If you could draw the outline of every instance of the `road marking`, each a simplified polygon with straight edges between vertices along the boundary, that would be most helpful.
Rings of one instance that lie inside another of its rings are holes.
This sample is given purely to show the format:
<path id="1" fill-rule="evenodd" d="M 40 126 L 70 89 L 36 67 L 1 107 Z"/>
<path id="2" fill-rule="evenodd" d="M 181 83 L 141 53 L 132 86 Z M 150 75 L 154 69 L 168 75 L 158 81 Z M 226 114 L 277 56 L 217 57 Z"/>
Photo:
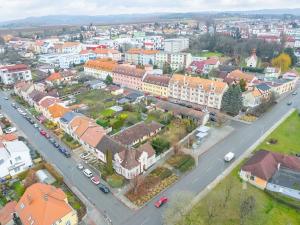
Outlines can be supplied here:
<path id="1" fill-rule="evenodd" d="M 140 224 L 143 225 L 144 225 L 148 222 L 149 218 L 147 218 Z"/>

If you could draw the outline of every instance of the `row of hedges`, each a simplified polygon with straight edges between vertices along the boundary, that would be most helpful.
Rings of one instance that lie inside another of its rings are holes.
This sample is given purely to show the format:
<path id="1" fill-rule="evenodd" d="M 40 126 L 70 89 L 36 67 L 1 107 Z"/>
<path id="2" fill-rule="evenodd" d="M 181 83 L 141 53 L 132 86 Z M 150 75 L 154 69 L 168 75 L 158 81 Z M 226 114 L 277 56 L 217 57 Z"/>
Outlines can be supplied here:
<path id="1" fill-rule="evenodd" d="M 162 180 L 167 178 L 172 175 L 172 171 L 169 169 L 165 167 L 157 167 L 157 168 L 153 170 L 150 174 L 152 176 L 156 176 L 160 178 Z"/>
<path id="2" fill-rule="evenodd" d="M 176 169 L 180 171 L 181 172 L 185 172 L 191 169 L 195 166 L 195 162 L 194 158 L 190 155 L 186 154 L 179 154 L 177 155 L 172 155 L 167 161 L 168 164 L 172 166 Z"/>

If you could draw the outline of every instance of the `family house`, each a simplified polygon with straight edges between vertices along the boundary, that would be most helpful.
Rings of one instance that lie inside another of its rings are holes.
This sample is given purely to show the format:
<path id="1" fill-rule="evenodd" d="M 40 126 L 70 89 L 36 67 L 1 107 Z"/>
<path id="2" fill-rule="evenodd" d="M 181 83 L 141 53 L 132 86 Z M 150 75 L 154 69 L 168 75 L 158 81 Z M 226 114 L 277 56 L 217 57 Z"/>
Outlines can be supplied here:
<path id="1" fill-rule="evenodd" d="M 77 225 L 78 221 L 77 212 L 70 206 L 68 202 L 67 195 L 59 188 L 47 184 L 37 183 L 27 188 L 25 192 L 19 201 L 16 207 L 16 212 L 20 219 L 23 225 L 31 225 L 35 224 L 50 225 L 56 224 L 57 225 Z"/>
<path id="2" fill-rule="evenodd" d="M 151 137 L 155 135 L 162 129 L 163 125 L 160 124 L 154 121 L 150 122 L 152 123 L 146 124 L 145 122 L 141 122 L 134 125 L 112 136 L 112 138 L 121 144 L 128 147 L 131 147 L 146 140 Z"/>
<path id="3" fill-rule="evenodd" d="M 252 86 L 257 79 L 254 75 L 249 74 L 245 73 L 240 70 L 235 70 L 231 72 L 226 76 L 225 81 L 231 84 L 232 83 L 237 83 L 243 80 L 246 82 L 246 87 Z"/>
<path id="4" fill-rule="evenodd" d="M 57 123 L 62 116 L 66 113 L 71 111 L 70 109 L 59 103 L 54 103 L 48 107 L 46 112 L 44 116 L 48 119 L 53 121 Z"/>
<path id="5" fill-rule="evenodd" d="M 239 174 L 242 179 L 250 183 L 259 188 L 264 189 L 266 188 L 268 183 L 275 173 L 281 169 L 279 168 L 286 168 L 293 171 L 300 172 L 300 159 L 297 157 L 268 151 L 264 150 L 258 150 L 241 168 Z"/>

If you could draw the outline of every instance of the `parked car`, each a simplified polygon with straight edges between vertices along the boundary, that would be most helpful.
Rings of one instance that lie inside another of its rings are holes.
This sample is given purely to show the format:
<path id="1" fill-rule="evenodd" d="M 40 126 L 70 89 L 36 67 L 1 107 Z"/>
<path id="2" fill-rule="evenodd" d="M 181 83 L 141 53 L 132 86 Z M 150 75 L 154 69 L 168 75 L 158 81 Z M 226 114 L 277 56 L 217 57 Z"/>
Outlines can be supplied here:
<path id="1" fill-rule="evenodd" d="M 88 169 L 84 169 L 83 171 L 84 175 L 90 178 L 93 176 L 92 172 Z"/>
<path id="2" fill-rule="evenodd" d="M 71 156 L 70 152 L 68 150 L 64 149 L 63 153 L 66 158 L 70 158 Z"/>
<path id="3" fill-rule="evenodd" d="M 50 137 L 50 135 L 46 133 L 45 136 L 48 140 Z"/>
<path id="4" fill-rule="evenodd" d="M 227 153 L 224 157 L 224 159 L 226 162 L 230 162 L 235 156 L 236 155 L 232 152 Z"/>
<path id="5" fill-rule="evenodd" d="M 100 178 L 97 176 L 93 176 L 91 179 L 92 182 L 96 185 L 100 184 Z"/>
<path id="6" fill-rule="evenodd" d="M 33 126 L 36 128 L 38 128 L 39 127 L 37 123 L 36 122 Z"/>
<path id="7" fill-rule="evenodd" d="M 292 101 L 290 101 L 288 102 L 287 103 L 288 106 L 292 105 Z"/>
<path id="8" fill-rule="evenodd" d="M 159 208 L 163 205 L 168 202 L 168 198 L 166 197 L 162 197 L 156 202 L 155 203 L 155 207 L 158 208 Z"/>
<path id="9" fill-rule="evenodd" d="M 296 157 L 300 157 L 300 153 L 296 153 L 296 155 L 295 153 Z"/>
<path id="10" fill-rule="evenodd" d="M 6 100 L 8 100 L 8 97 L 6 96 L 3 98 Z"/>
<path id="11" fill-rule="evenodd" d="M 53 138 L 49 138 L 49 142 L 53 144 L 55 143 L 55 139 Z"/>
<path id="12" fill-rule="evenodd" d="M 30 117 L 29 121 L 32 125 L 33 124 L 36 122 L 31 118 Z"/>
<path id="13" fill-rule="evenodd" d="M 14 103 L 11 104 L 13 108 L 17 108 L 16 104 Z"/>
<path id="14" fill-rule="evenodd" d="M 84 169 L 83 165 L 79 163 L 78 165 L 77 163 L 77 167 L 79 170 L 83 170 Z"/>
<path id="15" fill-rule="evenodd" d="M 58 148 L 59 146 L 60 145 L 56 142 L 54 142 L 53 145 L 54 147 Z"/>
<path id="16" fill-rule="evenodd" d="M 296 91 L 291 94 L 293 95 L 297 95 L 297 92 Z"/>
<path id="17" fill-rule="evenodd" d="M 9 134 L 17 131 L 16 127 L 9 127 L 5 129 L 4 132 L 4 133 Z"/>
<path id="18" fill-rule="evenodd" d="M 4 115 L 0 113 L 0 118 L 3 118 L 4 116 Z"/>
<path id="19" fill-rule="evenodd" d="M 40 134 L 43 136 L 45 136 L 47 134 L 44 130 L 40 130 Z"/>
<path id="20" fill-rule="evenodd" d="M 98 187 L 102 192 L 106 194 L 110 192 L 109 188 L 103 184 L 99 184 Z"/>

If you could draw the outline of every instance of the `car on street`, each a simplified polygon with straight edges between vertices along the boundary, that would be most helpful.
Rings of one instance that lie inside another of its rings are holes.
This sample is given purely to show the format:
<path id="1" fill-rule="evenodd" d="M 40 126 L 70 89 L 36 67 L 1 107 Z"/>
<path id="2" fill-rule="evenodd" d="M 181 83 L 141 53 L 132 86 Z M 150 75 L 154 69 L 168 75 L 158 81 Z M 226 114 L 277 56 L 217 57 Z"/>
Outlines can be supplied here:
<path id="1" fill-rule="evenodd" d="M 297 92 L 296 91 L 291 94 L 293 95 L 297 95 Z"/>
<path id="2" fill-rule="evenodd" d="M 9 127 L 5 129 L 4 132 L 4 133 L 9 134 L 17 131 L 16 127 Z"/>
<path id="3" fill-rule="evenodd" d="M 0 118 L 3 118 L 4 116 L 4 115 L 0 113 Z"/>
<path id="4" fill-rule="evenodd" d="M 162 197 L 156 202 L 154 203 L 156 204 L 154 204 L 156 208 L 159 208 L 163 205 L 168 202 L 168 198 L 166 197 Z"/>
<path id="5" fill-rule="evenodd" d="M 46 133 L 44 136 L 48 139 L 50 138 L 50 135 Z"/>
<path id="6" fill-rule="evenodd" d="M 8 100 L 8 97 L 6 96 L 3 98 L 6 100 Z"/>
<path id="7" fill-rule="evenodd" d="M 83 171 L 84 175 L 90 178 L 94 175 L 93 174 L 89 169 L 84 169 Z"/>
<path id="8" fill-rule="evenodd" d="M 98 186 L 99 190 L 100 190 L 104 193 L 106 194 L 110 192 L 109 188 L 103 184 L 99 184 Z"/>
<path id="9" fill-rule="evenodd" d="M 45 136 L 47 134 L 46 131 L 42 130 L 40 130 L 40 134 L 43 136 Z"/>
<path id="10" fill-rule="evenodd" d="M 79 163 L 78 165 L 77 163 L 77 167 L 79 170 L 83 170 L 84 168 L 84 166 L 83 165 Z"/>
<path id="11" fill-rule="evenodd" d="M 97 176 L 93 176 L 91 179 L 92 182 L 96 185 L 100 184 L 100 178 Z"/>
<path id="12" fill-rule="evenodd" d="M 292 105 L 292 101 L 288 101 L 287 104 L 288 106 Z"/>
<path id="13" fill-rule="evenodd" d="M 63 153 L 62 151 L 63 155 L 67 158 L 70 158 L 71 156 L 70 152 L 68 150 L 64 149 Z"/>
<path id="14" fill-rule="evenodd" d="M 30 117 L 29 121 L 32 125 L 33 124 L 35 123 L 33 119 L 31 118 Z"/>
<path id="15" fill-rule="evenodd" d="M 14 103 L 11 104 L 11 105 L 13 108 L 17 108 L 16 104 Z"/>
<path id="16" fill-rule="evenodd" d="M 234 159 L 235 155 L 233 152 L 228 152 L 224 157 L 225 162 L 229 162 Z"/>
<path id="17" fill-rule="evenodd" d="M 49 142 L 53 144 L 55 143 L 55 139 L 53 138 L 49 138 Z"/>
<path id="18" fill-rule="evenodd" d="M 33 126 L 36 128 L 38 128 L 38 124 L 36 122 Z"/>
<path id="19" fill-rule="evenodd" d="M 58 148 L 59 146 L 60 145 L 56 142 L 54 142 L 53 145 L 55 148 Z"/>

